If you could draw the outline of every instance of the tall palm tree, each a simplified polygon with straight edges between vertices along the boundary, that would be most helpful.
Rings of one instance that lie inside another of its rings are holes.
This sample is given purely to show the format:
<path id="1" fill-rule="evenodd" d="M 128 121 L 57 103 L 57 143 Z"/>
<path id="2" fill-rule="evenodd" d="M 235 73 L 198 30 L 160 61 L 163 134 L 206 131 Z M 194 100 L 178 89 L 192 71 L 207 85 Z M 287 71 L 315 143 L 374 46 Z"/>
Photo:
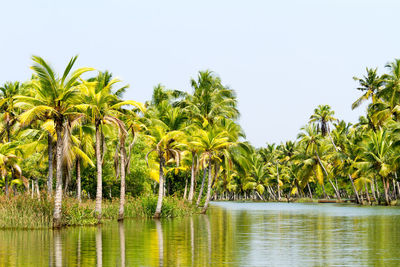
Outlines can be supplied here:
<path id="1" fill-rule="evenodd" d="M 72 167 L 73 162 L 75 162 L 76 173 L 77 197 L 78 201 L 81 202 L 81 171 L 82 167 L 89 165 L 95 167 L 91 159 L 94 153 L 93 144 L 94 146 L 94 134 L 95 130 L 94 127 L 85 120 L 84 117 L 80 117 L 69 124 L 68 139 L 63 139 L 69 141 L 69 151 L 66 151 L 68 156 L 68 162 L 69 168 L 73 168 Z"/>
<path id="2" fill-rule="evenodd" d="M 270 172 L 276 177 L 277 191 L 277 200 L 280 201 L 281 199 L 281 192 L 280 188 L 281 180 L 280 178 L 279 163 L 280 152 L 275 144 L 267 144 L 267 148 L 259 150 L 259 152 L 265 163 L 270 165 Z"/>
<path id="3" fill-rule="evenodd" d="M 204 127 L 208 124 L 214 125 L 213 124 L 223 118 L 235 119 L 238 117 L 239 113 L 237 109 L 237 101 L 234 91 L 222 85 L 221 79 L 212 72 L 207 70 L 199 72 L 197 80 L 191 79 L 192 88 L 194 89 L 193 94 L 188 96 L 185 101 L 188 114 Z"/>
<path id="4" fill-rule="evenodd" d="M 332 116 L 334 116 L 334 112 L 329 105 L 319 105 L 315 110 L 314 108 L 314 113 L 310 118 L 309 122 L 317 122 L 318 124 L 318 131 L 321 131 L 322 136 L 326 136 L 330 131 L 329 123 L 333 121 L 338 120 Z"/>
<path id="5" fill-rule="evenodd" d="M 330 152 L 330 145 L 323 140 L 318 134 L 317 128 L 314 124 L 310 124 L 302 128 L 303 132 L 298 135 L 299 142 L 305 144 L 305 151 L 310 162 L 314 163 L 308 166 L 312 167 L 316 177 L 319 181 L 322 186 L 324 191 L 324 195 L 326 196 L 324 185 L 322 170 L 325 175 L 332 186 L 339 201 L 341 198 L 338 190 L 335 186 L 329 176 L 327 169 L 328 165 L 328 161 L 325 161 L 323 157 L 327 157 L 328 158 L 333 156 Z M 315 165 L 316 162 L 319 165 Z"/>
<path id="6" fill-rule="evenodd" d="M 362 148 L 364 153 L 362 157 L 363 161 L 358 163 L 359 168 L 363 168 L 365 172 L 372 171 L 381 178 L 384 190 L 385 202 L 388 206 L 390 203 L 389 192 L 389 174 L 393 171 L 394 163 L 394 157 L 392 147 L 393 143 L 392 139 L 387 130 L 379 130 L 376 132 L 370 131 L 367 136 L 367 141 Z"/>
<path id="7" fill-rule="evenodd" d="M 193 143 L 201 149 L 202 153 L 201 157 L 201 161 L 206 162 L 208 166 L 208 178 L 207 193 L 205 203 L 201 212 L 204 214 L 206 213 L 209 203 L 211 195 L 211 187 L 213 182 L 212 173 L 213 161 L 214 163 L 215 171 L 215 175 L 217 175 L 219 168 L 218 162 L 220 159 L 218 152 L 220 152 L 231 144 L 229 141 L 228 135 L 225 130 L 218 127 L 214 127 L 209 129 L 199 131 L 194 142 Z"/>
<path id="8" fill-rule="evenodd" d="M 146 127 L 141 123 L 140 118 L 138 113 L 144 111 L 139 109 L 133 110 L 123 110 L 123 114 L 120 118 L 124 123 L 118 128 L 119 136 L 119 143 L 120 165 L 119 164 L 121 185 L 120 194 L 120 203 L 118 220 L 121 221 L 124 219 L 125 194 L 126 186 L 125 179 L 127 174 L 129 174 L 130 170 L 130 164 L 132 152 L 133 145 L 135 144 L 137 134 Z M 129 138 L 129 134 L 131 134 L 131 141 L 126 149 L 126 142 Z"/>
<path id="9" fill-rule="evenodd" d="M 80 68 L 71 73 L 71 70 L 77 59 L 77 56 L 73 57 L 68 64 L 61 77 L 58 77 L 55 72 L 45 60 L 37 56 L 33 56 L 34 65 L 31 67 L 34 72 L 35 78 L 31 84 L 36 96 L 17 96 L 18 105 L 26 111 L 20 115 L 20 120 L 22 124 L 28 124 L 32 121 L 38 119 L 44 121 L 51 119 L 54 121 L 57 141 L 56 150 L 56 187 L 55 202 L 53 220 L 53 227 L 58 229 L 61 225 L 62 180 L 62 163 L 63 141 L 62 134 L 64 130 L 65 123 L 78 115 L 75 106 L 78 97 L 80 84 L 78 81 L 83 73 L 93 70 L 92 68 Z"/>
<path id="10" fill-rule="evenodd" d="M 94 78 L 88 80 L 81 88 L 80 100 L 82 104 L 76 106 L 81 110 L 84 111 L 87 117 L 95 126 L 95 146 L 96 162 L 97 178 L 96 201 L 95 210 L 98 220 L 101 221 L 102 205 L 102 168 L 105 150 L 103 128 L 103 124 L 112 124 L 120 128 L 124 128 L 123 123 L 119 118 L 121 106 L 130 105 L 145 110 L 141 103 L 131 100 L 127 100 L 123 101 L 118 98 L 119 94 L 127 88 L 123 87 L 117 90 L 113 90 L 113 85 L 121 81 L 118 79 L 113 79 L 111 73 L 104 71 L 106 72 L 101 72 Z"/>
<path id="11" fill-rule="evenodd" d="M 183 140 L 183 132 L 178 130 L 169 130 L 168 126 L 163 122 L 153 117 L 149 124 L 146 136 L 149 142 L 150 150 L 146 155 L 146 161 L 148 165 L 148 156 L 153 152 L 157 152 L 157 159 L 159 163 L 159 186 L 158 199 L 155 213 L 153 217 L 156 218 L 160 218 L 161 214 L 162 204 L 164 192 L 164 169 L 168 161 L 172 160 L 176 162 L 177 166 L 179 166 L 180 156 L 180 148 L 182 144 L 180 140 Z"/>
<path id="12" fill-rule="evenodd" d="M 384 83 L 385 82 L 383 78 L 377 74 L 377 68 L 373 69 L 367 68 L 366 67 L 367 75 L 362 78 L 352 77 L 355 81 L 359 82 L 359 87 L 357 87 L 357 90 L 359 90 L 365 93 L 352 104 L 352 109 L 354 109 L 358 107 L 365 101 L 371 98 L 373 104 L 376 103 L 377 99 L 377 93 L 381 90 Z"/>

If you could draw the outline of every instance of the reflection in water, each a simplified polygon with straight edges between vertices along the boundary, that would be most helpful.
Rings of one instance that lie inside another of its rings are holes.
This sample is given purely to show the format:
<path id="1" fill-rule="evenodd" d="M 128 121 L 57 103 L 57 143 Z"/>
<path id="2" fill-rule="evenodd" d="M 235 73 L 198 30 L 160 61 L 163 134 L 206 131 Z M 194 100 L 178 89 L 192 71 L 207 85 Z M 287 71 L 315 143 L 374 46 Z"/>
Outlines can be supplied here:
<path id="1" fill-rule="evenodd" d="M 77 252 L 77 266 L 80 267 L 81 265 L 81 229 L 82 231 L 81 227 L 79 230 L 78 237 Z"/>
<path id="2" fill-rule="evenodd" d="M 211 230 L 210 223 L 208 217 L 209 216 L 203 215 L 205 228 L 206 228 L 207 235 L 207 239 L 208 257 L 208 263 L 210 266 L 212 262 L 211 259 L 212 251 L 211 234 Z"/>
<path id="3" fill-rule="evenodd" d="M 54 247 L 55 265 L 57 267 L 61 267 L 62 265 L 62 243 L 61 234 L 61 230 L 55 230 L 53 231 Z"/>
<path id="4" fill-rule="evenodd" d="M 163 266 L 164 264 L 164 251 L 163 236 L 163 232 L 161 222 L 159 219 L 156 219 L 155 221 L 157 233 L 158 241 L 158 246 L 159 262 L 159 266 Z"/>
<path id="5" fill-rule="evenodd" d="M 398 245 L 400 238 L 400 209 L 388 207 L 356 207 L 352 206 L 274 203 L 231 203 L 221 202 L 212 204 L 209 215 L 196 215 L 192 217 L 158 220 L 126 220 L 122 223 L 106 222 L 100 227 L 74 227 L 58 230 L 13 231 L 9 230 L 0 231 L 0 266 L 97 266 L 192 266 L 263 266 L 267 265 L 284 266 L 326 266 L 339 265 L 400 266 L 400 249 Z"/>
<path id="6" fill-rule="evenodd" d="M 194 266 L 195 249 L 194 238 L 194 228 L 193 217 L 190 217 L 190 236 L 191 244 L 190 242 L 191 254 L 191 266 Z"/>
<path id="7" fill-rule="evenodd" d="M 119 229 L 120 248 L 121 266 L 121 267 L 125 267 L 125 232 L 124 225 L 122 221 L 119 221 L 118 225 Z"/>
<path id="8" fill-rule="evenodd" d="M 102 230 L 100 224 L 97 228 L 96 235 L 96 262 L 98 267 L 102 267 L 103 262 L 102 241 Z"/>

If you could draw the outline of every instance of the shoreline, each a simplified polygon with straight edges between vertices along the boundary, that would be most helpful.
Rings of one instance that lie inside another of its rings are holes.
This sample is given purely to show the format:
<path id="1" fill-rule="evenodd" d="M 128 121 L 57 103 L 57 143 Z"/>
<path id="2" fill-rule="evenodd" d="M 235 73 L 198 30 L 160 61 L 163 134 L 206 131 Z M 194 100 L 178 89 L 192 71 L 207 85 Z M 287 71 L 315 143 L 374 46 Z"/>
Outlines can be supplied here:
<path id="1" fill-rule="evenodd" d="M 17 230 L 26 229 L 53 229 L 53 198 L 43 196 L 40 198 L 32 198 L 26 195 L 20 195 L 8 199 L 5 197 L 0 197 L 0 230 L 7 229 L 13 229 Z M 74 198 L 67 197 L 63 199 L 62 210 L 62 228 L 78 226 L 94 226 L 111 221 L 117 221 L 119 208 L 119 198 L 115 198 L 111 200 L 103 200 L 102 205 L 102 215 L 100 223 L 98 220 L 94 210 L 95 206 L 95 200 L 85 200 L 80 203 Z M 152 218 L 157 204 L 157 196 L 134 197 L 126 197 L 125 212 L 125 219 L 147 219 Z M 163 207 L 161 215 L 161 219 L 189 216 L 199 211 L 195 206 L 183 200 L 173 197 L 166 197 L 163 201 Z"/>

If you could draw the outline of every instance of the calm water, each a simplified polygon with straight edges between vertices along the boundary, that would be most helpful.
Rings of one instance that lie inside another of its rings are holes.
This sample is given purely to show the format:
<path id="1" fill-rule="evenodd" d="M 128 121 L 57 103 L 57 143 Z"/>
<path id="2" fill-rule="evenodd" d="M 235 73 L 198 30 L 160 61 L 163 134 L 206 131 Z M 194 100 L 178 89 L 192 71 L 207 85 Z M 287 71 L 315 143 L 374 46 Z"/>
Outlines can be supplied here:
<path id="1" fill-rule="evenodd" d="M 328 204 L 245 203 L 218 202 L 213 203 L 208 216 L 197 215 L 190 218 L 183 218 L 158 221 L 148 220 L 129 220 L 122 224 L 114 222 L 105 224 L 100 227 L 82 227 L 70 228 L 59 231 L 44 230 L 26 231 L 0 231 L 0 266 L 219 266 L 223 265 L 236 266 L 400 266 L 400 209 L 388 207 L 362 207 Z"/>

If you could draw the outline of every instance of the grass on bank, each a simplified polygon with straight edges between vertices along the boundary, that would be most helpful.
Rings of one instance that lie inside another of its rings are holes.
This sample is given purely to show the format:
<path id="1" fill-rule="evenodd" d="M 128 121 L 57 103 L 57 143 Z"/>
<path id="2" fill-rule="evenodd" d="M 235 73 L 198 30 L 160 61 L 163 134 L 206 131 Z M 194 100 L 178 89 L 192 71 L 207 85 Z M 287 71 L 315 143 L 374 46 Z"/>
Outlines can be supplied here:
<path id="1" fill-rule="evenodd" d="M 43 195 L 40 199 L 31 197 L 27 195 L 19 195 L 21 196 L 10 197 L 9 199 L 4 196 L 0 196 L 0 229 L 29 229 L 48 228 L 52 227 L 52 220 L 54 204 L 54 200 Z M 63 198 L 62 209 L 62 215 L 63 225 L 68 226 L 89 225 L 93 225 L 97 224 L 97 219 L 94 212 L 95 200 L 84 200 L 81 204 L 74 198 Z M 125 218 L 148 218 L 152 217 L 155 211 L 157 202 L 157 196 L 145 196 L 135 198 L 127 197 L 125 207 Z M 180 199 L 172 197 L 164 197 L 161 218 L 167 218 L 185 216 L 191 215 L 197 211 L 193 205 Z M 105 220 L 116 220 L 118 217 L 119 203 L 119 199 L 104 200 L 102 207 L 102 218 Z"/>

